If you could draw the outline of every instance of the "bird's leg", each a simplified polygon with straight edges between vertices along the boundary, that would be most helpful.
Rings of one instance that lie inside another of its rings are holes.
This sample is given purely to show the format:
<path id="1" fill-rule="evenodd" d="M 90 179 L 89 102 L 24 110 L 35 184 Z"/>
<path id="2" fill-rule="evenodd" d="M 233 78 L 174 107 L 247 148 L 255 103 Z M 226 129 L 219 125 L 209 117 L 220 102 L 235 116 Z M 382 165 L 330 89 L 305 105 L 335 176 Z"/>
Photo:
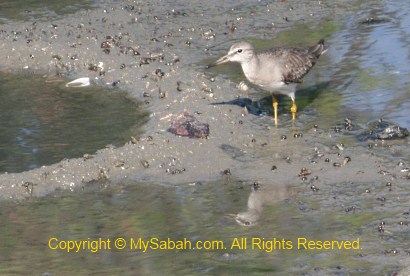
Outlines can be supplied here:
<path id="1" fill-rule="evenodd" d="M 272 95 L 272 104 L 274 111 L 274 122 L 276 127 L 278 124 L 277 118 L 278 114 L 277 115 L 278 106 L 278 102 L 274 95 Z"/>
<path id="2" fill-rule="evenodd" d="M 294 99 L 292 97 L 292 104 L 291 108 L 292 118 L 294 121 L 296 118 L 297 106 Z"/>

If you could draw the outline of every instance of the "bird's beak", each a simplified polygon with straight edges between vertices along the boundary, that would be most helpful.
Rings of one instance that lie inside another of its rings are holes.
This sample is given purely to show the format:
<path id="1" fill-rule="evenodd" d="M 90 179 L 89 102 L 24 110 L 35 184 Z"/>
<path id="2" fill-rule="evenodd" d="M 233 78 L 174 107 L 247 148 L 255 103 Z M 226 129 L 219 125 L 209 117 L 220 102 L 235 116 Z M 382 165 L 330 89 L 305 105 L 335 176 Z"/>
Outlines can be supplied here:
<path id="1" fill-rule="evenodd" d="M 224 56 L 212 63 L 206 66 L 206 68 L 210 68 L 220 64 L 222 64 L 230 61 L 230 55 L 228 54 Z"/>

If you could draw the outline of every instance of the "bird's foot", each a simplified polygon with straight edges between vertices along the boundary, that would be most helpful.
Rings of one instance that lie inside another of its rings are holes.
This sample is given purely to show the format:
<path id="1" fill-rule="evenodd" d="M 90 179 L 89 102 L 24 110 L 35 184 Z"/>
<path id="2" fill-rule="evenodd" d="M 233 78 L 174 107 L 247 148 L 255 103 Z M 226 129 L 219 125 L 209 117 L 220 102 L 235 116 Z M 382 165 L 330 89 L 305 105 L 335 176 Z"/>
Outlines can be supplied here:
<path id="1" fill-rule="evenodd" d="M 292 118 L 294 120 L 296 119 L 297 107 L 295 103 L 293 103 L 291 108 Z"/>
<path id="2" fill-rule="evenodd" d="M 274 97 L 273 99 L 273 103 L 272 103 L 274 110 L 274 121 L 276 128 L 278 125 L 278 118 L 277 120 L 278 114 L 278 103 L 276 99 Z"/>

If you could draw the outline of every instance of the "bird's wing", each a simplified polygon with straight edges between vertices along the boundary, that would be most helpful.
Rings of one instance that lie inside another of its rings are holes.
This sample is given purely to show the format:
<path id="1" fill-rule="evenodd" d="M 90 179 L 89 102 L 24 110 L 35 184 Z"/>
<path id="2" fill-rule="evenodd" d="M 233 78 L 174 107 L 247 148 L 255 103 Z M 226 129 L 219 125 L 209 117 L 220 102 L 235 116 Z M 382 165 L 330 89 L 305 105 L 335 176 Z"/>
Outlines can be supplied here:
<path id="1" fill-rule="evenodd" d="M 323 48 L 323 44 L 319 44 L 308 48 L 284 48 L 280 47 L 268 50 L 262 53 L 262 57 L 264 54 L 269 55 L 273 55 L 277 65 L 280 67 L 280 71 L 282 74 L 282 80 L 286 83 L 298 83 L 302 82 L 302 78 L 306 75 L 315 64 L 321 54 L 325 52 L 328 48 Z M 316 49 L 318 47 L 321 49 Z"/>
<path id="2" fill-rule="evenodd" d="M 286 52 L 285 50 L 281 56 L 280 56 L 282 60 L 280 62 L 283 80 L 286 83 L 298 83 L 302 82 L 302 78 L 306 75 L 315 64 L 318 58 L 309 53 L 307 49 L 288 48 Z"/>

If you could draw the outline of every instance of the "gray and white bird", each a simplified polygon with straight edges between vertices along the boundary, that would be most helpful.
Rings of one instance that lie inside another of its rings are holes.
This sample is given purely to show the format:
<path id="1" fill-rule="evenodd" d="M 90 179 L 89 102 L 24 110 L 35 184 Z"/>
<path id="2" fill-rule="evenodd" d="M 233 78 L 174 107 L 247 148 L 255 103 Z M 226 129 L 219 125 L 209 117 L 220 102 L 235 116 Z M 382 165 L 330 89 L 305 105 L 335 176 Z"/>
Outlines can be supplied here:
<path id="1" fill-rule="evenodd" d="M 296 85 L 302 82 L 302 79 L 316 63 L 320 56 L 327 51 L 328 47 L 324 45 L 324 41 L 322 38 L 317 44 L 312 46 L 303 48 L 289 47 L 277 47 L 264 50 L 260 52 L 256 52 L 251 44 L 247 42 L 240 42 L 232 45 L 227 55 L 208 65 L 207 68 L 228 62 L 236 62 L 240 63 L 246 78 L 252 83 L 272 93 L 272 103 L 274 110 L 274 115 L 275 125 L 277 125 L 277 113 L 278 103 L 273 94 L 282 94 L 291 97 L 293 103 L 291 109 L 293 121 L 296 117 L 297 108 L 295 100 Z"/>

